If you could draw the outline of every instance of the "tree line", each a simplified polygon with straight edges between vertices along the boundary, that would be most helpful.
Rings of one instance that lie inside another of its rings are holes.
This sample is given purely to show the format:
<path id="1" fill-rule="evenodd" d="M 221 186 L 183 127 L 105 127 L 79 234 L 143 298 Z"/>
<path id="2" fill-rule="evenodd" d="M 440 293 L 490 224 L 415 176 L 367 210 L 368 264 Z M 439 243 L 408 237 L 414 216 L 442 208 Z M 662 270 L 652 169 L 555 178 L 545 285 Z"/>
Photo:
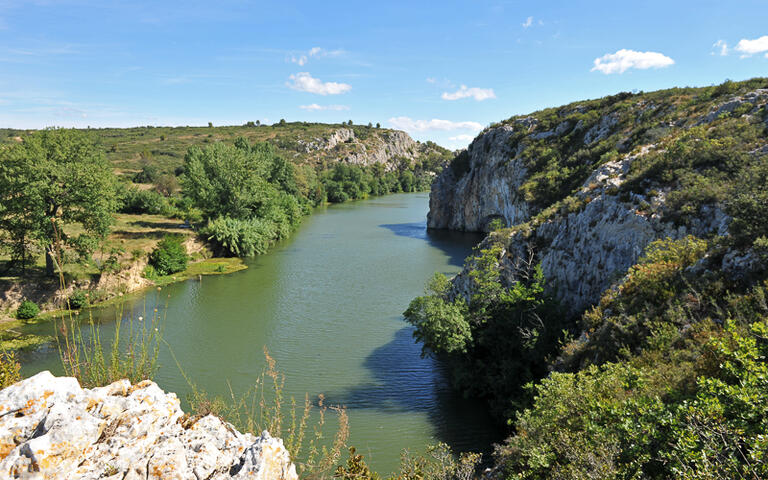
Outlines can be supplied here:
<path id="1" fill-rule="evenodd" d="M 264 142 L 251 143 L 240 137 L 231 144 L 217 142 L 203 147 L 189 147 L 182 166 L 172 175 L 161 175 L 149 157 L 140 171 L 129 179 L 116 173 L 100 148 L 85 131 L 70 129 L 48 129 L 31 134 L 18 143 L 0 146 L 0 251 L 11 258 L 6 267 L 24 271 L 40 254 L 45 254 L 47 275 L 53 275 L 61 266 L 58 262 L 88 261 L 108 235 L 116 213 L 159 214 L 184 219 L 223 255 L 246 256 L 264 253 L 272 243 L 288 236 L 313 207 L 328 202 L 336 203 L 395 192 L 410 192 L 428 189 L 435 172 L 442 167 L 440 159 L 430 157 L 420 161 L 401 160 L 390 166 L 378 163 L 369 166 L 339 163 L 317 166 L 293 163 L 280 156 L 271 144 Z M 134 184 L 152 183 L 154 188 L 148 189 Z"/>

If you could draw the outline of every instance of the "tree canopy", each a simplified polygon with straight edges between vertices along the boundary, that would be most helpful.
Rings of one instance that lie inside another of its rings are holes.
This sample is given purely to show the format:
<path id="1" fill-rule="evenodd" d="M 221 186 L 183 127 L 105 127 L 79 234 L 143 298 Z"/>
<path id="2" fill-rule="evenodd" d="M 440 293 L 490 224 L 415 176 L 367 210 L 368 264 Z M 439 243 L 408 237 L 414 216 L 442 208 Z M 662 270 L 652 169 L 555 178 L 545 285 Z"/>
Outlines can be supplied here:
<path id="1" fill-rule="evenodd" d="M 30 247 L 37 245 L 46 250 L 46 269 L 48 274 L 54 274 L 55 247 L 71 246 L 81 255 L 89 255 L 108 232 L 117 205 L 115 176 L 110 165 L 85 132 L 67 129 L 48 129 L 25 138 L 23 142 L 0 150 L 0 230 L 7 240 L 3 243 L 8 246 L 13 259 L 24 265 L 29 257 Z"/>

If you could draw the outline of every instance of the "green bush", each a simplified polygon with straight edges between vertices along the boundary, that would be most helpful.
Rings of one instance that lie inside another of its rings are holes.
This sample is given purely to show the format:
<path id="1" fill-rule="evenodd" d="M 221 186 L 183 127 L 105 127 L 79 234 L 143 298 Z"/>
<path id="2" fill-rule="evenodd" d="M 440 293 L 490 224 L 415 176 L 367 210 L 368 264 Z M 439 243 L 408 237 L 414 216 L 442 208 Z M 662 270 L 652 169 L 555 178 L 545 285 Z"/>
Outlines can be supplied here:
<path id="1" fill-rule="evenodd" d="M 17 310 L 16 314 L 16 318 L 24 320 L 36 318 L 35 317 L 39 314 L 40 310 L 37 304 L 33 302 L 28 300 L 24 300 L 20 305 Z"/>
<path id="2" fill-rule="evenodd" d="M 20 366 L 16 359 L 15 354 L 11 351 L 0 351 L 0 390 L 1 390 L 21 380 L 20 371 Z"/>
<path id="3" fill-rule="evenodd" d="M 259 219 L 241 220 L 228 217 L 220 217 L 210 221 L 201 231 L 201 234 L 226 253 L 236 256 L 251 256 L 265 253 L 277 236 L 273 223 Z"/>
<path id="4" fill-rule="evenodd" d="M 69 308 L 74 310 L 78 310 L 87 307 L 89 303 L 89 295 L 86 291 L 82 290 L 76 290 L 70 295 L 69 300 Z"/>
<path id="5" fill-rule="evenodd" d="M 158 275 L 163 276 L 182 271 L 186 269 L 189 258 L 186 248 L 183 244 L 183 237 L 179 236 L 166 236 L 149 255 L 149 263 L 155 270 Z"/>
<path id="6" fill-rule="evenodd" d="M 130 188 L 125 191 L 120 209 L 120 213 L 137 214 L 164 214 L 169 210 L 169 206 L 167 198 L 155 191 L 151 190 L 141 190 L 137 188 Z"/>

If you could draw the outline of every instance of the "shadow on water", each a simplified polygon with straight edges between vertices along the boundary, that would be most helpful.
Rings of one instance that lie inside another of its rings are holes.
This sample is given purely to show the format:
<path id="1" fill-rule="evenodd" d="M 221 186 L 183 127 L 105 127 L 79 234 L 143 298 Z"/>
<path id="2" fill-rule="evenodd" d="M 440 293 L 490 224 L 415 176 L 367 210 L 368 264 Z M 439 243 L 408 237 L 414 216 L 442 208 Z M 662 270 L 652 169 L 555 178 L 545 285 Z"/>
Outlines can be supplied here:
<path id="1" fill-rule="evenodd" d="M 466 252 L 474 247 L 483 239 L 485 235 L 481 233 L 471 232 L 463 232 L 448 230 L 428 229 L 426 226 L 426 221 L 395 224 L 382 224 L 378 226 L 387 229 L 396 235 L 416 239 L 427 241 L 431 246 L 439 249 L 449 256 L 451 265 L 462 266 L 466 257 Z"/>
<path id="2" fill-rule="evenodd" d="M 420 347 L 413 339 L 413 327 L 407 326 L 397 331 L 391 341 L 374 350 L 364 361 L 364 366 L 371 374 L 373 381 L 360 384 L 345 391 L 326 395 L 329 404 L 344 405 L 350 410 L 361 409 L 374 409 L 387 413 L 415 412 L 425 414 L 433 426 L 435 442 L 444 442 L 458 452 L 472 451 L 483 453 L 487 459 L 493 444 L 503 441 L 504 431 L 489 414 L 483 401 L 475 399 L 467 399 L 450 387 L 444 366 L 434 359 L 420 357 Z"/>

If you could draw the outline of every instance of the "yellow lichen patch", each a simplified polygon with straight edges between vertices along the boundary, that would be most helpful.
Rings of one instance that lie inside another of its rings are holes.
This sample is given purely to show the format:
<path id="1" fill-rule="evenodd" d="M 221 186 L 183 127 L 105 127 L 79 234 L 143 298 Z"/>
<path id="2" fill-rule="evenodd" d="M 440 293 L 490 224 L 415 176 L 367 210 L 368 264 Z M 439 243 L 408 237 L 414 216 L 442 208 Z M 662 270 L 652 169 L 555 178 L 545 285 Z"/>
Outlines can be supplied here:
<path id="1" fill-rule="evenodd" d="M 10 443 L 0 442 L 0 459 L 4 459 L 5 458 L 13 451 L 16 446 L 14 443 Z"/>
<path id="2" fill-rule="evenodd" d="M 129 391 L 128 389 L 128 394 L 130 394 L 138 390 L 140 390 L 149 387 L 153 382 L 149 380 L 144 380 L 130 387 Z"/>

